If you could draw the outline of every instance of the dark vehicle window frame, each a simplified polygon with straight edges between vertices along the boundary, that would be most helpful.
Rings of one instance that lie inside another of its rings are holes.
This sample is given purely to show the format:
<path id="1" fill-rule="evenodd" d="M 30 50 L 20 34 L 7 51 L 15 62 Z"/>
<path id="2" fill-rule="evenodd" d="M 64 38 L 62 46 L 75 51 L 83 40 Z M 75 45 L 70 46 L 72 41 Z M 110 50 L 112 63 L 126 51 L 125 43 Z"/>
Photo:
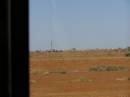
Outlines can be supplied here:
<path id="1" fill-rule="evenodd" d="M 1 46 L 0 51 L 1 52 L 0 57 L 0 75 L 1 79 L 0 82 L 0 97 L 29 97 L 29 63 L 28 59 L 29 55 L 28 51 L 29 49 L 28 39 L 29 34 L 28 25 L 28 7 L 29 1 L 27 0 L 1 0 L 0 3 L 0 8 L 1 12 L 0 19 L 0 42 Z"/>

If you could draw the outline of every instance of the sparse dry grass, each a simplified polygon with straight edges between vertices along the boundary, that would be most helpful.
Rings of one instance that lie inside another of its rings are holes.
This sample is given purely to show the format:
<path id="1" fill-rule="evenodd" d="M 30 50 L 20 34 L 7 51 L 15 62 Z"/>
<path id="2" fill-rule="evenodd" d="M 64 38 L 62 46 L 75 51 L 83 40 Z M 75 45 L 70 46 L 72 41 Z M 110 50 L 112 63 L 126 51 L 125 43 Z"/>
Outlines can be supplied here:
<path id="1" fill-rule="evenodd" d="M 125 57 L 124 53 L 115 52 L 111 53 L 106 52 L 102 53 L 90 52 L 71 52 L 65 51 L 67 52 L 46 52 L 30 53 L 30 97 L 129 97 L 130 95 L 130 79 L 129 75 L 130 71 L 125 69 L 130 67 L 130 59 L 129 57 Z M 103 72 L 91 72 L 88 70 L 94 66 L 99 66 L 99 70 Z M 102 66 L 98 65 L 103 65 L 103 68 Z M 77 71 L 75 72 L 72 71 Z M 107 71 L 112 71 L 110 72 Z"/>

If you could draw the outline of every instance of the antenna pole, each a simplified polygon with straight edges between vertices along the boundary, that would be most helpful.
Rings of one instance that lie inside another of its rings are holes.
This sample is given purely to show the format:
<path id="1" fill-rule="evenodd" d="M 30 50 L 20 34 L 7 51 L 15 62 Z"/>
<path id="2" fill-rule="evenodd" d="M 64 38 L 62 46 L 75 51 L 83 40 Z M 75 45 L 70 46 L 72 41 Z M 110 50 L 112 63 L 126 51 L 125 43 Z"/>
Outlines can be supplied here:
<path id="1" fill-rule="evenodd" d="M 52 50 L 52 39 L 51 41 L 51 52 Z"/>

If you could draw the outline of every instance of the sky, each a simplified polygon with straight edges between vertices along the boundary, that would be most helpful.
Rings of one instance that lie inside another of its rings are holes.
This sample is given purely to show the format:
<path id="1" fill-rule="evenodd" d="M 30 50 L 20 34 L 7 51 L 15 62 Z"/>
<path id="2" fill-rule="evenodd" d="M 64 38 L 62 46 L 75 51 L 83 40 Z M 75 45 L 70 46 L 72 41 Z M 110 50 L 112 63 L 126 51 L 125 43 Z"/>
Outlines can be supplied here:
<path id="1" fill-rule="evenodd" d="M 116 48 L 120 47 L 122 48 L 126 47 L 130 45 L 130 31 L 129 27 L 130 23 L 129 17 L 130 19 L 129 8 L 130 10 L 129 0 L 30 0 L 29 11 L 29 40 L 30 50 L 47 50 L 51 48 L 51 40 L 52 42 L 52 48 L 55 49 L 69 49 L 73 48 L 82 49 L 106 48 Z"/>

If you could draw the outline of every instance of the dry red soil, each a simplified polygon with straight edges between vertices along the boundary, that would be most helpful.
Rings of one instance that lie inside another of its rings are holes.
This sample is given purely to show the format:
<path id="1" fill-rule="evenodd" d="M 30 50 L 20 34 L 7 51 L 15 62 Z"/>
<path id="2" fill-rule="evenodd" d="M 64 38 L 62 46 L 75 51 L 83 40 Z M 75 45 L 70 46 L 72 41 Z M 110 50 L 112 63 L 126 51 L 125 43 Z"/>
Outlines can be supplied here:
<path id="1" fill-rule="evenodd" d="M 112 57 L 108 56 L 104 57 L 90 57 L 83 55 L 85 56 L 79 55 L 81 54 L 70 56 L 72 57 L 65 55 L 67 56 L 62 57 L 62 54 L 56 54 L 52 53 L 44 54 L 44 52 L 42 53 L 38 53 L 30 55 L 30 97 L 130 97 L 130 59 L 129 57 L 121 56 L 116 56 Z M 89 71 L 90 66 L 101 65 L 99 64 L 122 66 L 128 69 L 129 70 L 121 71 Z M 62 53 L 64 52 L 59 52 Z"/>

